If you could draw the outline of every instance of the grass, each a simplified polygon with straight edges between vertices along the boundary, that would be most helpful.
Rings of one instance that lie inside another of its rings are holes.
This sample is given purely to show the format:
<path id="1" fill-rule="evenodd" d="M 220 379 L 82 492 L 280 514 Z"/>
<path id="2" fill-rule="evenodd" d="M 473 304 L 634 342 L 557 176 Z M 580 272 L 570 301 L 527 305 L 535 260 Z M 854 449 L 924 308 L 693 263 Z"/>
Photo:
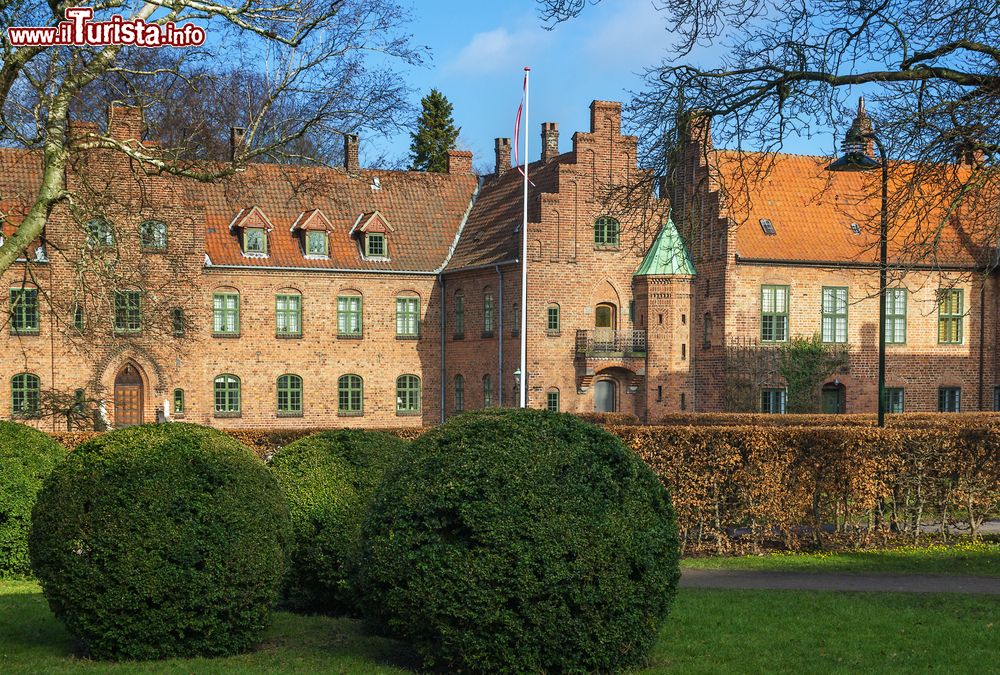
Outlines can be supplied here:
<path id="1" fill-rule="evenodd" d="M 646 673 L 807 673 L 1000 672 L 995 657 L 1000 599 L 985 596 L 827 593 L 815 592 L 682 589 L 650 659 Z M 10 675 L 25 673 L 298 673 L 407 673 L 415 665 L 413 654 L 404 644 L 365 635 L 356 621 L 278 613 L 261 647 L 252 653 L 226 659 L 199 659 L 117 664 L 100 663 L 73 657 L 73 642 L 50 613 L 35 583 L 0 581 L 0 672 Z"/>
<path id="2" fill-rule="evenodd" d="M 839 553 L 781 553 L 752 556 L 688 558 L 682 560 L 682 568 L 702 569 L 762 570 L 780 572 L 918 574 L 935 575 L 1000 576 L 1000 543 L 978 542 L 968 542 L 951 546 L 937 545 Z"/>

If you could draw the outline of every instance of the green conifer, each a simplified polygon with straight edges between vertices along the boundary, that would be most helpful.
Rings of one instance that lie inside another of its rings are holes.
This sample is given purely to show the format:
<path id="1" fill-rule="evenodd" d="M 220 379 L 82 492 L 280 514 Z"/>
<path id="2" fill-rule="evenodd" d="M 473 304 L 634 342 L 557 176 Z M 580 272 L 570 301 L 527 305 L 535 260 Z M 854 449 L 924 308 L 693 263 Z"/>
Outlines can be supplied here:
<path id="1" fill-rule="evenodd" d="M 411 169 L 435 172 L 446 172 L 448 167 L 447 150 L 454 149 L 460 130 L 454 126 L 454 121 L 452 116 L 453 106 L 443 94 L 435 88 L 421 100 L 422 111 L 415 132 L 411 133 Z"/>

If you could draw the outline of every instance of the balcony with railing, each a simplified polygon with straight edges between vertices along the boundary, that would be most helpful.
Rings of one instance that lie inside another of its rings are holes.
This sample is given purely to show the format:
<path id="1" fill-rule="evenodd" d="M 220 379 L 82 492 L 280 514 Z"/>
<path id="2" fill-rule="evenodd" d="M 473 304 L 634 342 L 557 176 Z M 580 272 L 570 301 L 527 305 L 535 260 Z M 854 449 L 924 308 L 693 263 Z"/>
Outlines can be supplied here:
<path id="1" fill-rule="evenodd" d="M 602 329 L 576 330 L 576 359 L 626 359 L 631 358 L 644 359 L 647 351 L 645 330 L 623 330 Z"/>

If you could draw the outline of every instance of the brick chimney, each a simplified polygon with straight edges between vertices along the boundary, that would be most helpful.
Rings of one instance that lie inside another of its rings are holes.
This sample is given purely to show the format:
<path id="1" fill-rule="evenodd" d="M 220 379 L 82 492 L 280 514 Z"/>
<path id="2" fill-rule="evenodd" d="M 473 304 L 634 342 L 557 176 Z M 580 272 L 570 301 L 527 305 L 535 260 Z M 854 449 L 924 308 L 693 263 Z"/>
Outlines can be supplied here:
<path id="1" fill-rule="evenodd" d="M 359 140 L 357 135 L 353 134 L 344 134 L 344 164 L 346 171 L 353 174 L 359 170 Z"/>
<path id="2" fill-rule="evenodd" d="M 247 129 L 244 127 L 231 127 L 230 142 L 230 161 L 236 161 L 244 144 Z"/>
<path id="3" fill-rule="evenodd" d="M 448 161 L 448 167 L 447 172 L 450 174 L 472 174 L 472 154 L 470 151 L 452 150 L 447 151 Z"/>
<path id="4" fill-rule="evenodd" d="M 110 137 L 118 141 L 129 140 L 141 142 L 144 130 L 144 125 L 141 111 L 138 107 L 128 106 L 118 103 L 113 103 L 108 107 L 107 124 L 107 130 Z"/>
<path id="5" fill-rule="evenodd" d="M 511 167 L 511 138 L 495 138 L 495 153 L 496 157 L 495 172 L 497 177 L 504 175 Z"/>
<path id="6" fill-rule="evenodd" d="M 546 122 L 541 124 L 541 143 L 542 147 L 541 156 L 541 160 L 544 164 L 548 162 L 559 154 L 558 141 L 559 136 L 558 129 L 558 124 L 554 122 Z"/>

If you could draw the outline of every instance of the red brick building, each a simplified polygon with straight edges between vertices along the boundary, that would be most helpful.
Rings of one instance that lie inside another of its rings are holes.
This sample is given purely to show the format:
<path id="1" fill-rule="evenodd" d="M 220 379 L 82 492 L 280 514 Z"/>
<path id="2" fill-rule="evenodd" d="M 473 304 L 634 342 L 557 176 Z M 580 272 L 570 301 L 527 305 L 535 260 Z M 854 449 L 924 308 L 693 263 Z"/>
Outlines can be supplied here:
<path id="1" fill-rule="evenodd" d="M 822 158 L 779 156 L 770 175 L 740 214 L 720 196 L 733 155 L 711 150 L 708 129 L 694 135 L 674 168 L 677 188 L 672 200 L 651 198 L 639 210 L 613 207 L 608 195 L 637 179 L 636 138 L 620 134 L 620 104 L 594 101 L 589 131 L 574 133 L 571 150 L 561 153 L 556 123 L 542 124 L 542 154 L 530 168 L 527 303 L 520 297 L 521 175 L 510 167 L 510 140 L 497 138 L 495 173 L 477 179 L 469 153 L 452 151 L 447 174 L 366 170 L 358 165 L 357 137 L 346 137 L 343 169 L 255 165 L 224 181 L 207 185 L 139 170 L 123 155 L 99 150 L 82 155 L 66 175 L 74 200 L 55 208 L 37 245 L 4 275 L 6 313 L 0 380 L 9 383 L 11 395 L 0 397 L 0 414 L 6 417 L 59 407 L 59 394 L 94 404 L 106 424 L 119 425 L 169 418 L 227 427 L 430 425 L 462 409 L 517 405 L 520 313 L 527 315 L 528 405 L 569 411 L 618 410 L 652 420 L 674 410 L 709 411 L 733 406 L 724 393 L 729 347 L 742 341 L 781 343 L 796 335 L 819 334 L 849 351 L 849 362 L 825 387 L 826 403 L 853 413 L 874 409 L 877 306 L 871 287 L 877 277 L 865 233 L 853 234 L 841 200 L 860 191 L 859 177 L 825 172 Z M 956 244 L 949 260 L 910 268 L 892 318 L 900 340 L 890 345 L 889 381 L 905 410 L 992 409 L 995 388 L 996 276 L 983 276 L 974 254 Z M 29 151 L 3 150 L 0 154 L 0 206 L 8 233 L 31 202 L 39 180 L 39 156 Z M 133 109 L 111 108 L 107 130 L 120 139 L 141 139 L 142 120 Z M 784 405 L 780 376 L 759 383 L 759 405 L 779 411 Z M 37 422 L 57 429 L 67 423 L 54 415 Z"/>

